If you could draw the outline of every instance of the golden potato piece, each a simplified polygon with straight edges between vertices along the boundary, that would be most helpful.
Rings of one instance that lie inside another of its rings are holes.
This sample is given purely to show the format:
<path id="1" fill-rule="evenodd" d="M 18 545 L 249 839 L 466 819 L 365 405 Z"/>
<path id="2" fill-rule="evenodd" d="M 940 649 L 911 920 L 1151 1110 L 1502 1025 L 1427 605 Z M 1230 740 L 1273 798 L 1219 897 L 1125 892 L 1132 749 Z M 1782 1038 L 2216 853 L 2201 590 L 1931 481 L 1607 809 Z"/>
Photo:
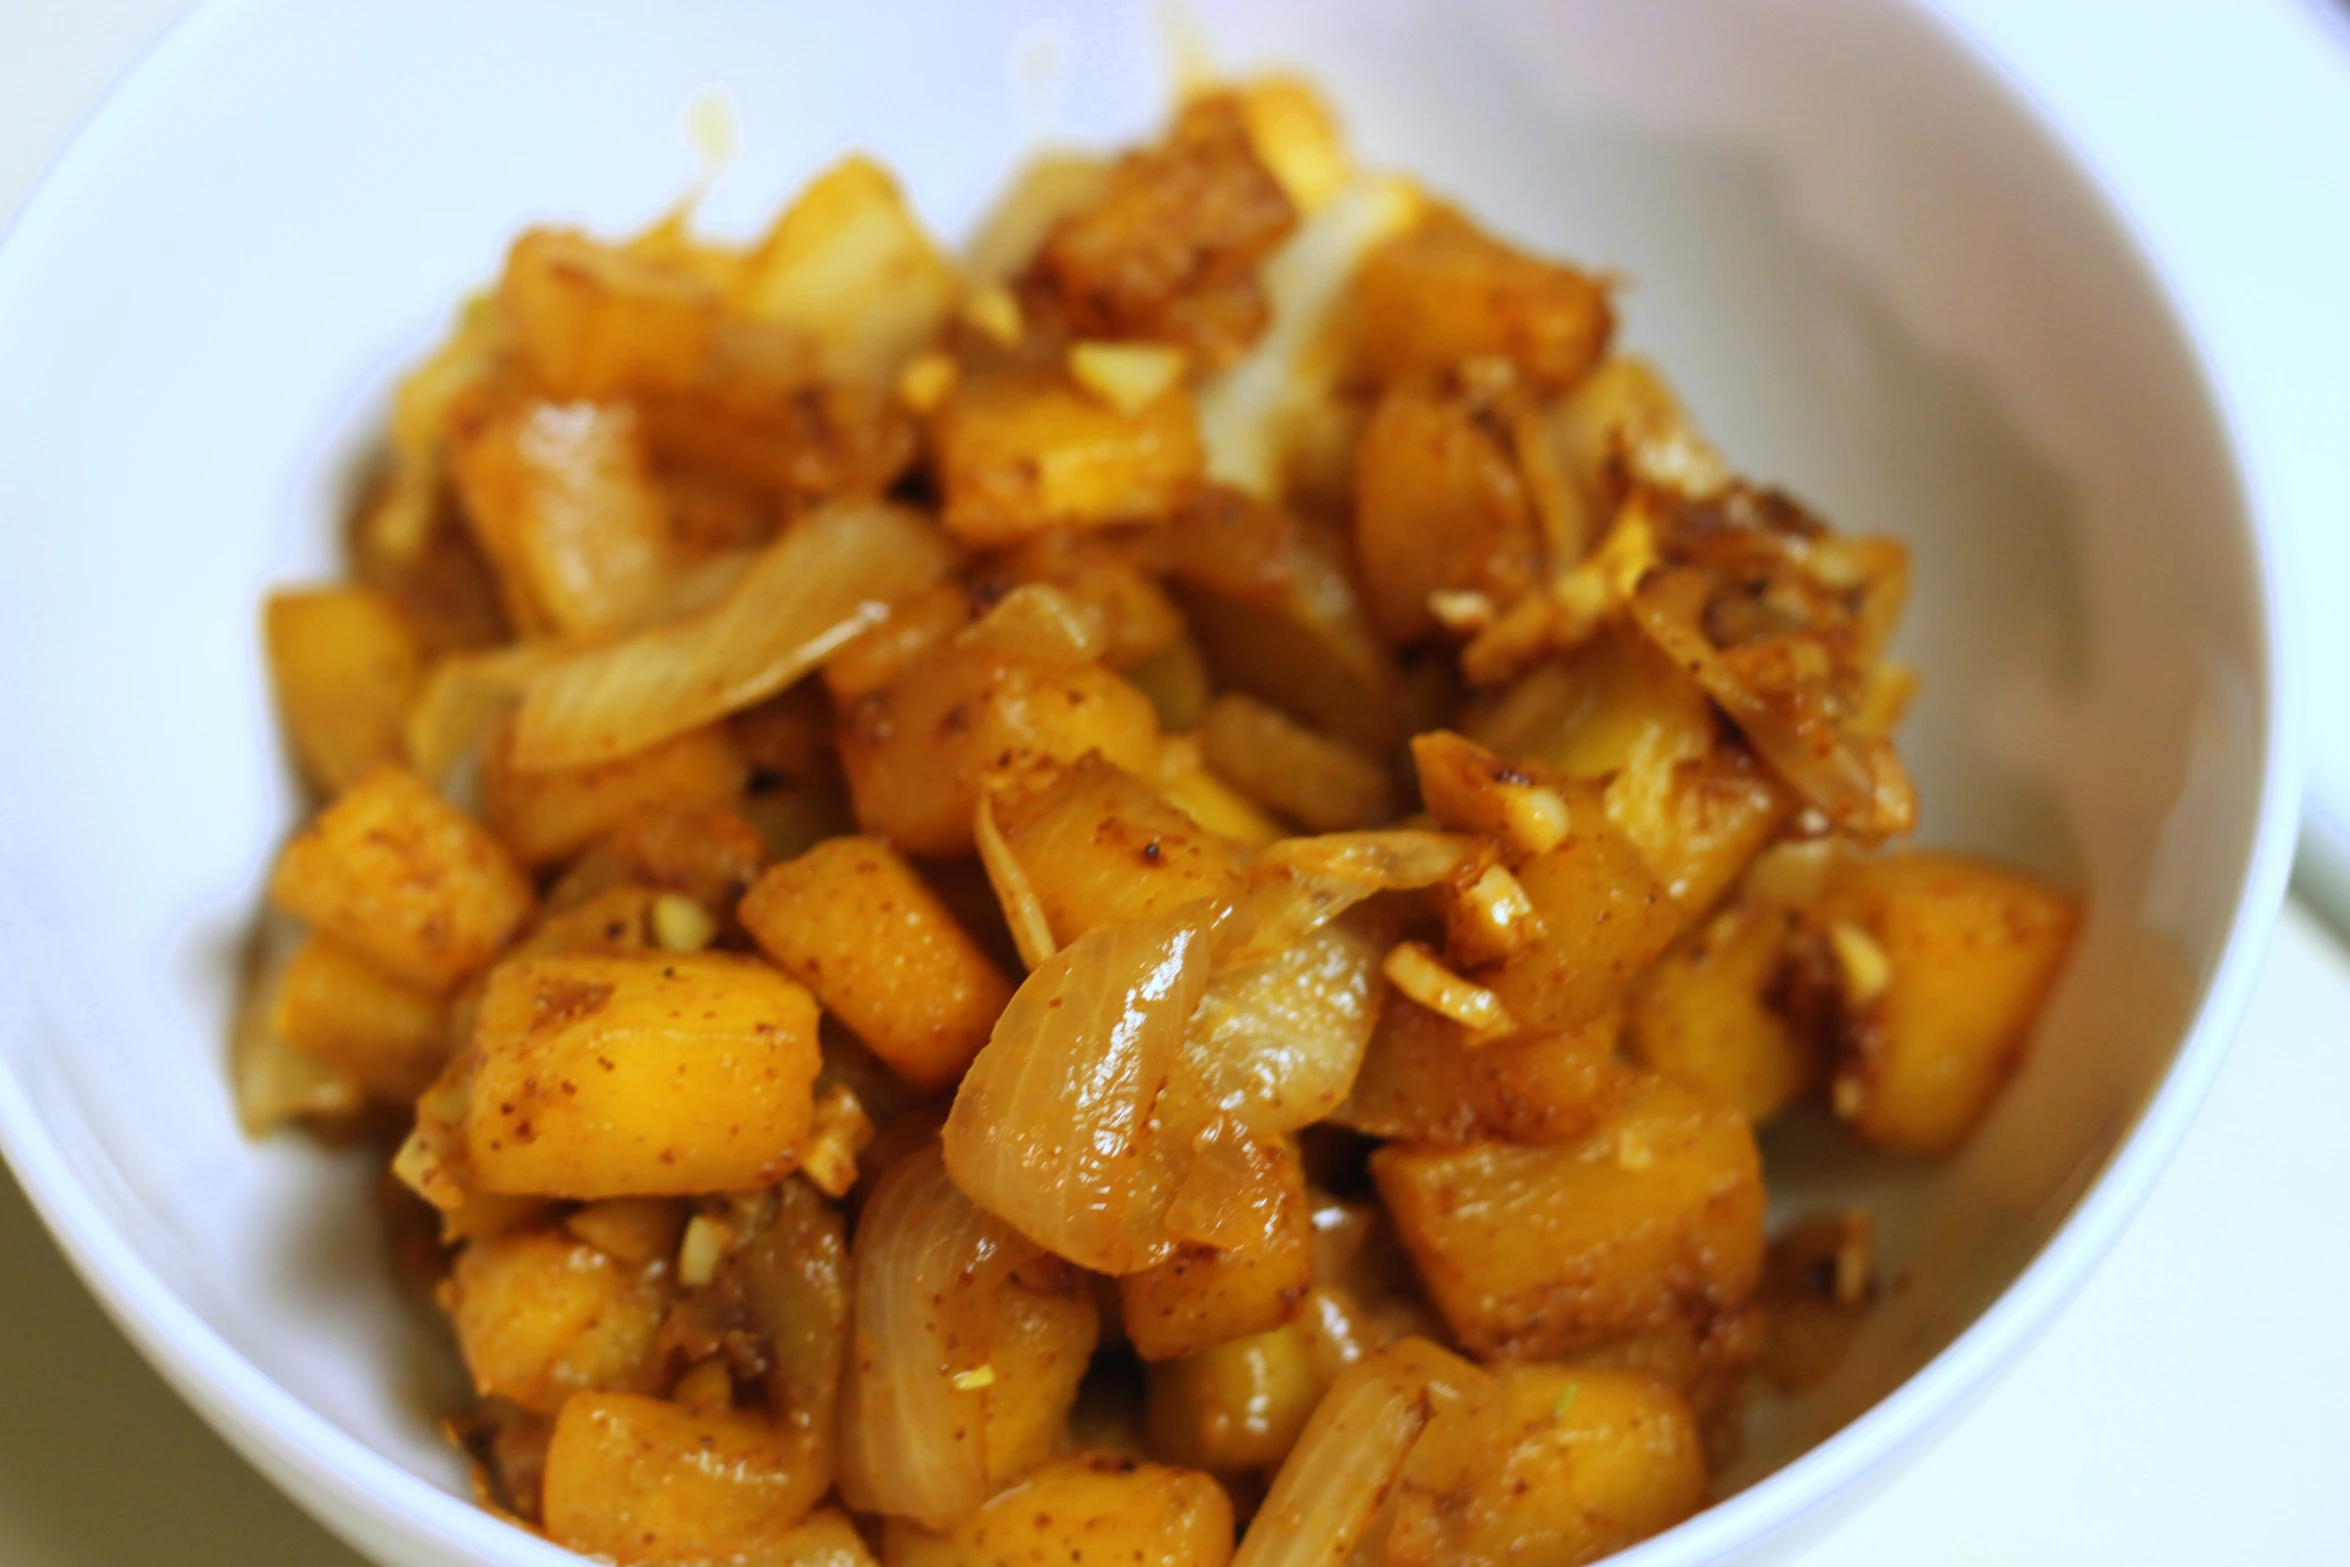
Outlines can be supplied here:
<path id="1" fill-rule="evenodd" d="M 1914 852 L 1859 864 L 1840 875 L 1812 919 L 1842 971 L 1842 1029 L 1831 1094 L 1838 1113 L 1867 1141 L 1904 1152 L 1947 1156 L 1963 1144 L 2020 1063 L 2038 1016 L 2062 969 L 2082 913 L 2078 902 L 2015 872 L 1967 856 Z"/>
<path id="2" fill-rule="evenodd" d="M 1320 833 L 1374 826 L 1396 815 L 1394 793 L 1386 771 L 1375 758 L 1345 740 L 1310 729 L 1270 705 L 1241 694 L 1228 693 L 1209 702 L 1198 734 L 1206 763 L 1249 798 Z"/>
<path id="3" fill-rule="evenodd" d="M 1740 906 L 1725 910 L 1691 939 L 1664 956 L 1635 982 L 1630 1001 L 1628 1039 L 1633 1055 L 1656 1072 L 1735 1105 L 1756 1125 L 1768 1121 L 1820 1081 L 1822 1061 L 1818 1040 L 1795 1028 L 1768 1000 L 1783 971 L 1795 917 L 1778 909 Z"/>
<path id="4" fill-rule="evenodd" d="M 1191 500 L 1200 482 L 1203 460 L 1191 397 L 1180 385 L 1132 412 L 1122 411 L 1071 383 L 1058 367 L 1032 367 L 963 378 L 940 412 L 934 430 L 939 484 L 944 497 L 943 521 L 952 533 L 974 543 L 1000 545 L 1049 529 L 1145 521 L 1169 516 Z"/>
<path id="5" fill-rule="evenodd" d="M 1056 942 L 1064 946 L 1100 926 L 1164 915 L 1200 898 L 1228 899 L 1238 894 L 1243 874 L 1232 844 L 1200 826 L 1140 780 L 1092 753 L 1059 772 L 1043 788 L 1007 791 L 993 803 L 998 830 L 1042 906 Z"/>
<path id="6" fill-rule="evenodd" d="M 572 1397 L 560 1410 L 547 1456 L 544 1484 L 545 1525 L 550 1538 L 570 1549 L 619 1563 L 727 1560 L 786 1535 L 823 1492 L 824 1474 L 804 1445 L 761 1416 L 728 1410 L 696 1412 L 673 1403 L 623 1392 L 589 1392 Z"/>
<path id="7" fill-rule="evenodd" d="M 625 247 L 605 245 L 573 230 L 536 229 L 525 232 L 511 249 L 498 297 L 522 355 L 538 383 L 558 398 L 604 398 L 637 391 L 693 384 L 707 373 L 718 328 L 719 299 L 708 283 L 685 268 L 668 265 Z"/>
<path id="8" fill-rule="evenodd" d="M 1158 744 L 1156 720 L 1147 698 L 1115 675 L 1096 667 L 1055 668 L 981 649 L 948 649 L 920 663 L 892 686 L 852 704 L 842 713 L 839 744 L 858 820 L 866 831 L 913 855 L 967 854 L 982 783 L 1045 762 L 1073 762 L 1093 750 L 1123 769 L 1148 776 L 1154 768 Z"/>
<path id="9" fill-rule="evenodd" d="M 1348 1101 L 1331 1116 L 1336 1122 L 1382 1138 L 1455 1143 L 1495 1140 L 1531 1144 L 1557 1143 L 1583 1136 L 1622 1098 L 1631 1078 L 1614 1056 L 1619 1020 L 1609 1014 L 1568 1033 L 1531 1032 L 1488 1043 L 1468 1041 L 1458 1023 L 1401 998 L 1391 1000 L 1381 1016 Z"/>
<path id="10" fill-rule="evenodd" d="M 1663 1080 L 1651 1080 L 1578 1141 L 1539 1148 L 1484 1142 L 1459 1146 L 1390 1144 L 1372 1155 L 1371 1169 L 1422 1282 L 1463 1346 L 1486 1358 L 1549 1359 L 1657 1323 L 1691 1307 L 1728 1308 L 1746 1300 L 1760 1275 L 1764 1197 L 1759 1158 L 1748 1122 L 1732 1108 Z"/>
<path id="11" fill-rule="evenodd" d="M 1542 564 L 1533 512 L 1506 443 L 1465 401 L 1417 384 L 1393 387 L 1381 398 L 1356 447 L 1353 518 L 1357 565 L 1366 610 L 1380 634 L 1395 644 L 1417 641 L 1439 630 L 1430 597 L 1441 592 L 1475 593 L 1496 609 L 1508 605 L 1531 586 Z"/>
<path id="12" fill-rule="evenodd" d="M 764 842 L 755 826 L 730 803 L 657 804 L 632 811 L 577 859 L 547 896 L 550 909 L 576 906 L 616 887 L 635 886 L 677 892 L 713 911 L 730 910 L 756 879 L 766 860 Z"/>
<path id="13" fill-rule="evenodd" d="M 1391 1567 L 1579 1567 L 1648 1537 L 1693 1514 L 1708 1499 L 1705 1461 L 1696 1421 L 1684 1399 L 1665 1383 L 1633 1373 L 1536 1366 L 1504 1366 L 1430 1421 L 1403 1467 L 1395 1521 L 1384 1559 Z"/>
<path id="14" fill-rule="evenodd" d="M 1104 1567 L 1224 1567 L 1232 1555 L 1233 1516 L 1225 1490 L 1205 1474 L 1101 1454 L 1077 1454 L 1057 1459 L 997 1496 L 952 1530 L 941 1535 L 892 1519 L 883 1552 L 888 1567 L 1062 1567 L 1099 1562 Z"/>
<path id="15" fill-rule="evenodd" d="M 288 962 L 276 997 L 276 1032 L 306 1054 L 356 1077 L 377 1097 L 398 1101 L 414 1100 L 436 1077 L 450 1050 L 449 1003 L 438 991 L 403 982 L 331 936 L 312 934 Z"/>
<path id="16" fill-rule="evenodd" d="M 1263 1333 L 1224 1341 L 1181 1359 L 1157 1362 L 1149 1368 L 1145 1434 L 1151 1455 L 1164 1461 L 1219 1473 L 1273 1468 L 1287 1455 L 1326 1388 L 1326 1380 L 1307 1335 L 1297 1324 L 1287 1324 Z"/>
<path id="17" fill-rule="evenodd" d="M 443 993 L 487 962 L 528 917 L 534 902 L 530 883 L 498 840 L 404 769 L 388 764 L 371 769 L 299 832 L 281 853 L 270 882 L 274 904 L 325 931 L 398 979 Z"/>
<path id="18" fill-rule="evenodd" d="M 756 961 L 722 955 L 616 956 L 577 954 L 512 960 L 493 971 L 474 1029 L 474 1079 L 464 1119 L 465 1149 L 480 1190 L 578 1198 L 687 1194 L 754 1187 L 780 1179 L 809 1122 L 818 1057 L 815 1002 L 800 985 Z"/>
<path id="19" fill-rule="evenodd" d="M 405 715 L 423 682 L 423 654 L 415 634 L 391 597 L 356 586 L 273 593 L 264 607 L 264 638 L 279 710 L 297 759 L 313 784 L 330 795 L 346 788 L 373 766 L 403 758 Z"/>
<path id="20" fill-rule="evenodd" d="M 442 1295 L 476 1391 L 551 1415 L 573 1394 L 589 1389 L 650 1391 L 663 1373 L 657 1342 L 670 1301 L 666 1255 L 632 1265 L 582 1241 L 539 1229 L 519 1229 L 472 1241 L 459 1254 Z"/>
<path id="21" fill-rule="evenodd" d="M 1538 260 L 1483 233 L 1457 213 L 1439 208 L 1415 229 L 1373 252 L 1355 282 L 1356 356 L 1360 370 L 1377 383 L 1444 375 L 1469 360 L 1492 357 L 1506 360 L 1523 380 L 1543 392 L 1563 391 L 1584 377 L 1605 352 L 1614 325 L 1606 286 L 1574 268 Z"/>
<path id="22" fill-rule="evenodd" d="M 813 991 L 819 1001 L 911 1086 L 928 1093 L 951 1086 L 984 1044 L 1013 987 L 952 916 L 947 907 L 894 850 L 871 838 L 834 838 L 765 873 L 740 905 L 741 921 L 770 958 Z"/>
<path id="23" fill-rule="evenodd" d="M 748 765 L 726 724 L 695 728 L 612 762 L 528 772 L 513 764 L 515 726 L 511 718 L 494 732 L 482 758 L 481 791 L 484 815 L 491 827 L 524 863 L 538 867 L 570 858 L 641 811 L 733 804 L 741 796 L 749 778 Z"/>
<path id="24" fill-rule="evenodd" d="M 1186 1242 L 1167 1260 L 1117 1280 L 1123 1319 L 1132 1348 L 1146 1361 L 1174 1360 L 1240 1337 L 1262 1333 L 1292 1319 L 1313 1280 L 1310 1219 L 1302 1167 L 1293 1147 L 1284 1141 L 1253 1142 L 1251 1152 L 1271 1165 L 1243 1215 L 1235 1216 L 1234 1230 L 1244 1237 L 1238 1245 L 1217 1246 Z"/>

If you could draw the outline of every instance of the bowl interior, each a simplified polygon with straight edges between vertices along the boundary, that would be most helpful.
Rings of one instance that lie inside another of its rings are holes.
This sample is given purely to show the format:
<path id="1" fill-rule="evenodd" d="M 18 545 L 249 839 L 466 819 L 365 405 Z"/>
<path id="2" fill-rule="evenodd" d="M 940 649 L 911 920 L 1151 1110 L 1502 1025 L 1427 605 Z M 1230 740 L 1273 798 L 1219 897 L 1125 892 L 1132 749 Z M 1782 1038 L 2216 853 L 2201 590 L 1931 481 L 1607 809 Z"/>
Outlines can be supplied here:
<path id="1" fill-rule="evenodd" d="M 2258 560 L 2225 441 L 2162 294 L 2079 173 L 1948 34 L 1891 0 L 1749 6 L 1364 0 L 1196 4 L 1176 23 L 1146 5 L 659 6 L 612 0 L 425 1 L 371 11 L 230 0 L 185 23 L 91 127 L 0 254 L 0 923 L 0 1132 L 119 1314 L 240 1439 L 344 1498 L 372 1495 L 377 1549 L 433 1537 L 444 1560 L 521 1560 L 521 1540 L 388 1479 L 367 1450 L 455 1495 L 462 1475 L 434 1433 L 447 1353 L 393 1297 L 364 1201 L 370 1170 L 297 1138 L 244 1142 L 224 1088 L 224 1022 L 263 872 L 295 809 L 255 643 L 263 587 L 330 571 L 335 521 L 393 380 L 532 219 L 626 231 L 660 214 L 698 174 L 680 113 L 699 88 L 723 86 L 738 107 L 742 149 L 703 207 L 713 228 L 747 233 L 820 162 L 854 146 L 886 159 L 939 230 L 964 231 L 1030 143 L 1138 136 L 1168 102 L 1170 63 L 1205 41 L 1221 66 L 1303 68 L 1335 95 L 1366 162 L 1406 167 L 1534 246 L 1622 270 L 1627 341 L 1658 359 L 1740 468 L 1791 488 L 1844 528 L 1901 535 L 1916 553 L 1903 653 L 1927 674 L 1903 744 L 1924 796 L 1924 839 L 2008 855 L 2088 890 L 2089 931 L 2027 1069 L 1961 1160 L 1929 1169 L 1855 1156 L 1816 1124 L 1775 1128 L 1768 1142 L 1783 1207 L 1857 1201 L 1875 1210 L 1894 1287 L 1829 1385 L 1758 1413 L 1734 1486 L 1767 1477 L 1901 1384 L 1973 1323 L 2054 1235 L 2160 1087 L 2238 922 L 2269 773 L 2274 705 Z"/>

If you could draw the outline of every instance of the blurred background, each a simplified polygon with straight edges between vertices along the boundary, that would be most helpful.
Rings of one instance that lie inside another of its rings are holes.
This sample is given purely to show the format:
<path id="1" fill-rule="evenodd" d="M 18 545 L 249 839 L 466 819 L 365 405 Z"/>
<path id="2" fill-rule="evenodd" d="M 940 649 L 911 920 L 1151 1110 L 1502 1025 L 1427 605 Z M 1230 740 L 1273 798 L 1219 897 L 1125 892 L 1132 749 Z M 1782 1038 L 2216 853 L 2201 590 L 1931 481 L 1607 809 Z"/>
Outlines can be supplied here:
<path id="1" fill-rule="evenodd" d="M 2350 949 L 2321 915 L 2350 916 L 2350 881 L 2310 861 L 2270 953 L 2247 1026 L 2194 1130 L 2147 1207 L 2086 1292 L 2023 1363 L 1954 1433 L 1800 1560 L 1801 1567 L 2055 1567 L 2090 1562 L 2350 1562 L 2350 1499 L 2336 1399 L 2350 1392 L 2350 1341 L 2334 1320 L 2350 1281 L 2339 1217 L 2350 1165 L 2337 1107 L 2350 1102 Z M 2334 0 L 1945 0 L 1944 11 L 2003 63 L 2096 168 L 2173 277 L 2245 431 L 2266 505 L 2293 532 L 2307 656 L 2314 806 L 2350 838 L 2350 401 L 2350 8 Z M 16 1567 L 358 1567 L 354 1558 L 249 1470 L 145 1366 L 71 1274 L 12 1181 L 0 1171 L 0 1561 Z M 12 214 L 109 84 L 182 7 L 174 0 L 0 0 L 0 221 Z"/>

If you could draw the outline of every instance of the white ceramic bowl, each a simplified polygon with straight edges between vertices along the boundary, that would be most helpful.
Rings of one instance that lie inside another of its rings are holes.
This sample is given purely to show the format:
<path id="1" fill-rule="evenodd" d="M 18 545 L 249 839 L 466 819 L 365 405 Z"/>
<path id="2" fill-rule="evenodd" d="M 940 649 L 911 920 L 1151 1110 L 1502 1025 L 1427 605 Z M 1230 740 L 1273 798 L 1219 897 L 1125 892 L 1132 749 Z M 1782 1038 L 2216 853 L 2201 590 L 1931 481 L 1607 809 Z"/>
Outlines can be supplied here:
<path id="1" fill-rule="evenodd" d="M 745 149 L 706 208 L 715 226 L 745 231 L 821 160 L 856 145 L 886 157 L 936 226 L 959 233 L 1035 136 L 1109 140 L 1140 134 L 1165 105 L 1161 14 L 1136 3 L 779 5 L 743 0 L 414 0 L 366 7 L 222 0 L 177 26 L 81 135 L 0 252 L 0 1141 L 48 1222 L 121 1325 L 228 1438 L 333 1528 L 389 1564 L 549 1564 L 562 1555 L 474 1510 L 433 1430 L 433 1341 L 394 1305 L 360 1199 L 366 1171 L 293 1137 L 249 1146 L 233 1128 L 222 1061 L 231 964 L 292 805 L 254 643 L 263 586 L 328 570 L 334 515 L 391 382 L 527 220 L 568 218 L 616 232 L 649 221 L 696 175 L 679 115 L 698 87 L 722 83 L 739 106 Z M 1651 1567 L 1763 1555 L 1796 1539 L 1984 1385 L 2092 1267 L 2168 1155 L 2226 1046 L 2280 891 L 2294 815 L 2272 559 L 2205 372 L 2150 265 L 2057 139 L 1944 24 L 1898 1 L 1218 0 L 1193 7 L 1223 64 L 1303 66 L 1336 94 L 1368 159 L 1410 167 L 1529 242 L 1628 271 L 1628 338 L 1660 358 L 1740 466 L 1789 485 L 1846 527 L 1908 537 L 1918 569 L 1904 649 L 1929 675 L 1905 744 L 1926 798 L 1926 837 L 2012 855 L 2088 887 L 2093 918 L 2030 1066 L 1962 1160 L 1894 1170 L 1801 1130 L 1773 1136 L 1774 1182 L 1791 1204 L 1833 1193 L 1876 1208 L 1897 1288 L 1829 1387 L 1758 1420 L 1731 1499 L 1625 1558 Z"/>

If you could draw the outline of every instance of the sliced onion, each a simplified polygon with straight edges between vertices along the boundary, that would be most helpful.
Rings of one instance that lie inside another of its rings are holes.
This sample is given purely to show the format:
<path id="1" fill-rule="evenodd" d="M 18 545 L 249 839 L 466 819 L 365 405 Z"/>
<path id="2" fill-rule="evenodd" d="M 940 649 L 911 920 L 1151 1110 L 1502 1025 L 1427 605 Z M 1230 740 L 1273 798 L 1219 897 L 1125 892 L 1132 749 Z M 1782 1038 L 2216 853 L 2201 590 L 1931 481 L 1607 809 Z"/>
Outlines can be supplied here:
<path id="1" fill-rule="evenodd" d="M 841 1411 L 838 1485 L 842 1497 L 854 1508 L 943 1526 L 972 1511 L 987 1498 L 985 1399 L 972 1374 L 990 1363 L 994 1295 L 1016 1266 L 1035 1253 L 1007 1227 L 972 1204 L 949 1178 L 936 1148 L 926 1147 L 897 1161 L 882 1179 L 861 1214 L 854 1252 L 853 1338 Z"/>
<path id="2" fill-rule="evenodd" d="M 514 761 L 525 771 L 592 765 L 630 754 L 771 696 L 945 575 L 953 560 L 943 537 L 916 513 L 901 507 L 861 500 L 835 503 L 811 514 L 770 545 L 726 596 L 690 618 L 660 626 L 614 644 L 580 653 L 530 680 L 518 725 Z"/>
<path id="3" fill-rule="evenodd" d="M 446 789 L 457 764 L 477 752 L 493 727 L 521 699 L 532 678 L 573 656 L 559 642 L 544 640 L 519 643 L 482 652 L 454 654 L 435 663 L 405 722 L 405 745 L 411 768 L 437 789 Z"/>
<path id="4" fill-rule="evenodd" d="M 1209 987 L 1193 1017 L 1184 1046 L 1185 1067 L 1203 1082 L 1206 1098 L 1261 1134 L 1292 1131 L 1329 1116 L 1348 1097 L 1377 1021 L 1383 988 L 1379 967 L 1390 936 L 1385 924 L 1356 909 L 1318 929 L 1267 961 L 1219 975 Z"/>
<path id="5" fill-rule="evenodd" d="M 1172 1191 L 1153 1122 L 1190 1019 L 1206 987 L 1218 909 L 1200 902 L 1162 918 L 1094 929 L 1037 967 L 1014 995 L 963 1081 L 943 1133 L 946 1165 L 971 1199 L 1050 1251 L 1097 1273 L 1125 1274 L 1153 1264 L 1173 1250 L 1163 1219 Z"/>
<path id="6" fill-rule="evenodd" d="M 782 1430 L 799 1444 L 815 1495 L 831 1486 L 850 1325 L 849 1259 L 841 1216 L 805 1179 L 787 1179 L 776 1191 L 772 1218 L 746 1238 L 736 1254 L 753 1311 L 768 1338 L 770 1362 L 767 1383 L 771 1408 Z"/>
<path id="7" fill-rule="evenodd" d="M 983 792 L 975 813 L 973 842 L 1023 963 L 1032 971 L 1058 950 L 1048 916 L 1025 868 L 1005 840 L 995 817 L 992 792 Z"/>
<path id="8" fill-rule="evenodd" d="M 1343 1567 L 1363 1545 L 1420 1434 L 1440 1406 L 1463 1395 L 1484 1373 L 1424 1340 L 1409 1337 L 1339 1373 L 1279 1470 L 1230 1567 Z"/>
<path id="9" fill-rule="evenodd" d="M 1248 937 L 1224 957 L 1231 967 L 1260 962 L 1282 953 L 1353 906 L 1378 893 L 1427 887 L 1480 874 L 1493 851 L 1473 837 L 1411 829 L 1326 834 L 1281 840 L 1266 847 L 1252 871 L 1248 912 L 1253 921 Z"/>

